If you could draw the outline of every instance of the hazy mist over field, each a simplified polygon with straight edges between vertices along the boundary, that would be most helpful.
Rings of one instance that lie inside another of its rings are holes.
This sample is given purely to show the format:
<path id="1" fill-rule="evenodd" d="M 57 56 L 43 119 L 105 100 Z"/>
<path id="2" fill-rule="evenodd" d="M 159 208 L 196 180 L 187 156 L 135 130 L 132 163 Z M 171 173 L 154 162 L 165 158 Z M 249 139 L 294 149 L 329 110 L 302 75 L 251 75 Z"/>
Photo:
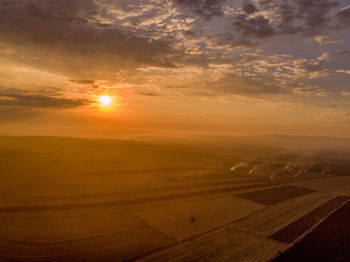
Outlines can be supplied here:
<path id="1" fill-rule="evenodd" d="M 277 261 L 350 261 L 350 229 L 349 224 L 350 202 L 350 4 L 348 0 L 0 0 L 0 261 Z"/>

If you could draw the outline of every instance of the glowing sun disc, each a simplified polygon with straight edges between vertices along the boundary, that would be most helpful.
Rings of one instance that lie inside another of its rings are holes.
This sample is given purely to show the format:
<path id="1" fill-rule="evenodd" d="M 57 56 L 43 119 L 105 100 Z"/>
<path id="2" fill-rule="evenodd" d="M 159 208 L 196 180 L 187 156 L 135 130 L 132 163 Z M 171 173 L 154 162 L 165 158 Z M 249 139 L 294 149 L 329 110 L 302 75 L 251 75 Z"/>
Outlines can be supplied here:
<path id="1" fill-rule="evenodd" d="M 112 103 L 112 98 L 110 96 L 104 95 L 102 97 L 101 95 L 98 99 L 98 100 L 100 104 L 100 106 L 105 107 L 110 106 Z"/>

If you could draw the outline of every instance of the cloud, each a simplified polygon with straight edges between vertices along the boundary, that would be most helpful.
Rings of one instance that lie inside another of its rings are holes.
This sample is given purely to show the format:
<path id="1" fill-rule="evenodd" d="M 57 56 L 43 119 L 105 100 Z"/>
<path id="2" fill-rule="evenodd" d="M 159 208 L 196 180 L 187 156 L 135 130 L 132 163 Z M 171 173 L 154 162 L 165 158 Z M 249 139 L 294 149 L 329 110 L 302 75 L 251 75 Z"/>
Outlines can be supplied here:
<path id="1" fill-rule="evenodd" d="M 254 39 L 248 38 L 243 36 L 239 36 L 239 37 L 236 36 L 230 32 L 226 32 L 224 33 L 216 34 L 212 36 L 208 37 L 211 42 L 211 46 L 215 47 L 216 48 L 220 48 L 233 49 L 237 47 L 253 47 L 257 45 L 258 43 L 259 42 Z"/>
<path id="2" fill-rule="evenodd" d="M 314 37 L 315 41 L 320 44 L 322 45 L 327 44 L 337 44 L 342 43 L 345 41 L 343 40 L 338 39 L 334 39 L 329 35 L 318 35 Z"/>
<path id="3" fill-rule="evenodd" d="M 254 14 L 258 10 L 254 4 L 253 4 L 249 1 L 245 1 L 243 5 L 243 9 L 246 14 L 251 15 L 249 14 Z"/>
<path id="4" fill-rule="evenodd" d="M 312 1 L 306 0 L 289 0 L 285 1 L 273 0 L 265 1 L 244 1 L 242 7 L 242 12 L 235 17 L 233 25 L 243 36 L 260 39 L 267 38 L 277 35 L 288 35 L 299 34 L 304 36 L 315 35 L 336 30 L 331 25 L 332 18 L 330 14 L 332 10 L 339 5 L 339 1 L 327 0 Z M 324 38 L 319 37 L 315 40 L 321 43 L 335 43 L 336 40 L 331 41 L 330 36 Z M 336 15 L 342 18 L 344 23 L 348 19 L 347 10 L 345 10 Z"/>
<path id="5" fill-rule="evenodd" d="M 184 7 L 190 10 L 201 17 L 206 19 L 210 19 L 214 16 L 221 16 L 223 15 L 222 6 L 224 4 L 225 0 L 173 0 L 178 6 L 183 7 Z"/>
<path id="6" fill-rule="evenodd" d="M 81 79 L 80 80 L 70 79 L 71 82 L 74 83 L 86 85 L 93 85 L 95 82 L 95 80 Z"/>
<path id="7" fill-rule="evenodd" d="M 339 56 L 345 56 L 349 54 L 350 53 L 346 50 L 339 50 L 335 53 Z"/>
<path id="8" fill-rule="evenodd" d="M 338 20 L 338 26 L 341 27 L 341 28 L 350 26 L 350 5 L 339 10 L 336 14 L 336 16 Z"/>
<path id="9" fill-rule="evenodd" d="M 253 17 L 251 18 L 246 15 L 247 14 L 243 14 L 238 16 L 237 17 L 233 23 L 233 24 L 237 30 L 241 32 L 244 37 L 252 37 L 260 39 L 270 37 L 274 35 L 274 30 L 271 25 L 270 20 L 262 16 Z"/>
<path id="10" fill-rule="evenodd" d="M 339 1 L 327 0 L 310 1 L 308 0 L 290 0 L 283 3 L 284 4 L 279 4 L 277 9 L 281 18 L 281 22 L 279 26 L 282 33 L 292 34 L 295 33 L 301 33 L 305 35 L 316 34 L 324 31 L 328 29 L 328 26 L 331 19 L 329 16 L 331 10 L 339 5 Z"/>
<path id="11" fill-rule="evenodd" d="M 335 71 L 338 73 L 349 74 L 350 76 L 350 70 L 346 70 L 340 69 Z"/>
<path id="12" fill-rule="evenodd" d="M 329 54 L 325 53 L 321 55 L 321 57 L 317 60 L 306 60 L 302 61 L 298 64 L 298 68 L 304 70 L 309 73 L 318 72 L 322 72 L 324 69 L 324 59 L 325 61 L 328 57 L 328 55 Z"/>
<path id="13" fill-rule="evenodd" d="M 77 99 L 72 99 L 59 97 L 47 96 L 43 95 L 15 94 L 0 93 L 0 106 L 19 106 L 39 108 L 71 108 L 78 107 L 89 104 L 89 101 L 85 100 Z"/>
<path id="14" fill-rule="evenodd" d="M 2 40 L 16 47 L 17 51 L 25 55 L 16 55 L 17 59 L 24 56 L 24 61 L 28 62 L 39 58 L 45 61 L 50 57 L 58 59 L 55 64 L 64 70 L 69 63 L 69 69 L 86 71 L 84 67 L 102 70 L 113 70 L 139 64 L 166 67 L 177 67 L 171 60 L 171 56 L 176 53 L 167 39 L 153 39 L 129 30 L 118 24 L 111 24 L 109 20 L 105 21 L 102 17 L 107 10 L 108 6 L 99 6 L 98 1 L 88 0 L 80 0 L 74 1 L 62 0 L 58 1 L 52 0 L 39 0 L 35 1 L 7 1 L 0 5 L 0 24 L 5 25 L 0 27 L 0 36 Z"/>
<path id="15" fill-rule="evenodd" d="M 65 0 L 23 0 L 19 1 L 4 1 L 0 6 L 0 34 L 2 45 L 15 50 L 14 54 L 5 54 L 16 63 L 19 61 L 40 71 L 55 72 L 63 78 L 60 88 L 65 89 L 66 97 L 74 97 L 77 92 L 98 92 L 98 90 L 91 91 L 91 87 L 105 88 L 111 91 L 129 90 L 131 94 L 139 94 L 149 96 L 170 94 L 208 94 L 214 96 L 226 94 L 236 94 L 244 96 L 269 96 L 290 94 L 297 91 L 301 94 L 310 94 L 309 86 L 316 85 L 312 82 L 319 78 L 331 75 L 335 70 L 328 61 L 332 59 L 333 52 L 315 43 L 325 44 L 340 43 L 341 34 L 334 38 L 331 30 L 338 30 L 336 21 L 346 24 L 348 8 L 343 8 L 337 11 L 339 4 L 336 0 L 253 0 L 235 1 L 213 0 L 80 0 L 73 1 Z M 24 93 L 22 97 L 9 96 L 4 104 L 23 104 L 46 107 L 49 99 L 65 99 L 56 94 Z M 50 101 L 63 107 L 78 106 L 86 102 L 70 101 Z M 316 41 L 304 41 L 299 36 L 306 37 Z M 303 45 L 301 52 L 292 45 Z"/>
<path id="16" fill-rule="evenodd" d="M 290 55 L 285 54 L 275 55 L 273 53 L 255 52 L 247 49 L 247 52 L 233 59 L 222 60 L 218 59 L 214 60 L 205 67 L 193 66 L 186 66 L 176 69 L 159 68 L 145 69 L 142 72 L 144 73 L 142 82 L 145 86 L 139 88 L 144 88 L 148 85 L 152 94 L 152 90 L 164 95 L 186 97 L 196 96 L 214 98 L 233 95 L 237 95 L 242 97 L 261 98 L 268 100 L 299 95 L 315 97 L 326 92 L 334 92 L 328 87 L 318 87 L 319 83 L 314 82 L 333 74 L 332 70 L 326 68 L 327 62 L 327 53 L 323 53 L 318 59 L 310 59 L 296 58 Z M 188 88 L 169 88 L 169 83 L 180 83 Z M 157 85 L 154 84 L 156 78 Z"/>
<path id="17" fill-rule="evenodd" d="M 162 96 L 160 94 L 152 93 L 138 93 L 138 95 L 147 96 L 151 97 L 155 97 Z"/>
<path id="18" fill-rule="evenodd" d="M 260 81 L 252 79 L 248 77 L 241 76 L 236 76 L 232 74 L 226 74 L 221 77 L 215 80 L 207 80 L 206 83 L 208 94 L 211 94 L 211 96 L 218 96 L 235 95 L 247 97 L 257 97 L 270 99 L 274 96 L 280 94 L 284 94 L 289 91 L 280 86 L 276 83 L 269 83 L 267 82 L 263 83 Z"/>

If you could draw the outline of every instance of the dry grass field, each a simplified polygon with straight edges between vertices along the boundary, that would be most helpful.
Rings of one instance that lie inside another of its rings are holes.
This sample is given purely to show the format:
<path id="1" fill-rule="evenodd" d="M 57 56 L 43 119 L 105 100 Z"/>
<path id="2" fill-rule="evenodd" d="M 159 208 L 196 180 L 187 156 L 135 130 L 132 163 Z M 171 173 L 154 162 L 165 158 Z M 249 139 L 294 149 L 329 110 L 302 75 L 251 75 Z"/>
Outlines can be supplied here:
<path id="1" fill-rule="evenodd" d="M 349 200 L 341 195 L 349 195 L 348 184 L 349 180 L 340 169 L 347 170 L 343 153 L 312 151 L 300 153 L 295 149 L 255 144 L 254 147 L 236 142 L 203 145 L 194 143 L 164 142 L 160 143 L 114 140 L 100 140 L 51 137 L 0 137 L 0 256 L 0 261 L 229 261 L 269 261 L 294 245 Z"/>

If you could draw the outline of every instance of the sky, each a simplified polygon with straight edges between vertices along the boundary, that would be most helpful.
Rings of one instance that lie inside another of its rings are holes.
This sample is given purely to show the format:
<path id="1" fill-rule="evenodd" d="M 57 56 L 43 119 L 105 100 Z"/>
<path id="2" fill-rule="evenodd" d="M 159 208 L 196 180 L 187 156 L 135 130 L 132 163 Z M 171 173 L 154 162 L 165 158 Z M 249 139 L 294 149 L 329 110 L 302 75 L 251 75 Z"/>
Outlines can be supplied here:
<path id="1" fill-rule="evenodd" d="M 116 136 L 126 134 L 174 134 L 251 135 L 272 134 L 343 137 L 350 135 L 350 0 L 108 0 L 0 0 L 0 135 Z M 102 108 L 98 102 L 99 96 L 110 96 L 114 102 L 107 108 Z"/>

